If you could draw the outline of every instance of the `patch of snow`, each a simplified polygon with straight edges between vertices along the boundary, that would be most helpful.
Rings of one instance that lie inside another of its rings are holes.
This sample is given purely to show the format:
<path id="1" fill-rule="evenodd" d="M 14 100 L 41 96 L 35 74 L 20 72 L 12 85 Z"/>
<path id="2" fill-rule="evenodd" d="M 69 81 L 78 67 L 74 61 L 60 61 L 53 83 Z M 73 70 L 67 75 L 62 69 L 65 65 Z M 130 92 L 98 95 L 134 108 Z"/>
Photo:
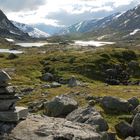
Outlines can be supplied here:
<path id="1" fill-rule="evenodd" d="M 18 45 L 22 47 L 40 47 L 45 45 L 49 43 L 42 43 L 36 42 L 38 43 L 16 43 L 16 45 Z"/>
<path id="2" fill-rule="evenodd" d="M 81 27 L 83 23 L 84 22 L 80 22 L 77 26 L 76 24 L 76 31 L 80 31 L 79 30 Z"/>
<path id="3" fill-rule="evenodd" d="M 9 42 L 14 42 L 14 40 L 9 38 L 4 38 Z"/>
<path id="4" fill-rule="evenodd" d="M 135 29 L 134 31 L 130 33 L 131 36 L 136 34 L 136 33 L 140 31 L 140 29 Z"/>
<path id="5" fill-rule="evenodd" d="M 16 35 L 21 35 L 12 31 L 9 32 Z"/>

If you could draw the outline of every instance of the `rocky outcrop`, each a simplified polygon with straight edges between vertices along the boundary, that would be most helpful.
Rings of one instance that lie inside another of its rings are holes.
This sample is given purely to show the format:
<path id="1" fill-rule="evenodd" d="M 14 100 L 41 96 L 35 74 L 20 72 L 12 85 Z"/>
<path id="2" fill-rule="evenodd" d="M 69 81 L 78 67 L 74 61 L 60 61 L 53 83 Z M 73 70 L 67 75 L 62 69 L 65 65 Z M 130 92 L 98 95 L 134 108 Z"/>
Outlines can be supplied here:
<path id="1" fill-rule="evenodd" d="M 110 96 L 107 96 L 103 97 L 103 98 L 101 102 L 101 105 L 105 111 L 105 112 L 110 113 L 120 113 L 122 112 L 125 113 L 123 112 L 128 113 L 129 112 L 131 107 L 128 101 L 123 99 Z"/>
<path id="2" fill-rule="evenodd" d="M 100 114 L 100 113 L 96 111 L 93 107 L 86 107 L 84 108 L 79 108 L 70 113 L 66 118 L 66 119 L 71 121 L 76 122 L 87 124 L 88 124 L 94 127 L 94 126 L 98 126 L 96 127 L 100 130 L 98 131 L 107 131 L 108 129 L 108 125 L 107 123 Z"/>
<path id="3" fill-rule="evenodd" d="M 81 85 L 79 81 L 73 76 L 69 79 L 68 84 L 68 86 L 71 87 L 73 87 Z"/>
<path id="4" fill-rule="evenodd" d="M 69 121 L 65 120 L 67 119 L 49 117 L 33 116 L 27 116 L 29 117 L 25 120 L 21 122 L 12 130 L 10 134 L 5 137 L 5 140 L 17 140 L 15 139 L 22 140 L 104 140 L 102 139 L 106 140 L 108 139 L 107 134 L 107 133 L 102 134 L 98 132 L 97 131 L 95 128 L 90 126 L 86 124 L 76 123 Z"/>
<path id="5" fill-rule="evenodd" d="M 56 96 L 56 97 L 46 104 L 45 109 L 45 114 L 49 116 L 56 117 L 60 117 L 64 116 L 63 117 L 67 115 L 73 111 L 73 110 L 77 109 L 78 105 L 78 104 L 75 100 L 71 98 L 66 95 L 59 95 L 61 96 Z"/>

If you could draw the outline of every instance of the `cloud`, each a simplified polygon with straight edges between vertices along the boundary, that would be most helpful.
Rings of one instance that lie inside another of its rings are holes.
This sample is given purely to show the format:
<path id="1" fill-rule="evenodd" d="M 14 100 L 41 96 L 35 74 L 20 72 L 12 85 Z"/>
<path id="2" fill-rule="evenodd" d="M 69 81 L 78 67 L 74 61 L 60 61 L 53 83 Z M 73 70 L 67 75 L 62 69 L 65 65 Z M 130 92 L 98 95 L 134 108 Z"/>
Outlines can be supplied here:
<path id="1" fill-rule="evenodd" d="M 44 0 L 0 0 L 0 8 L 5 11 L 14 11 L 18 12 L 16 11 L 30 10 L 34 10 L 36 9 L 41 5 L 45 4 L 47 2 Z"/>
<path id="2" fill-rule="evenodd" d="M 49 25 L 58 26 L 67 26 L 83 20 L 86 20 L 96 18 L 101 18 L 109 15 L 116 12 L 120 12 L 132 8 L 138 4 L 140 0 L 0 0 L 1 5 L 0 5 L 7 13 L 8 18 L 12 19 L 29 24 L 36 24 L 41 23 Z"/>

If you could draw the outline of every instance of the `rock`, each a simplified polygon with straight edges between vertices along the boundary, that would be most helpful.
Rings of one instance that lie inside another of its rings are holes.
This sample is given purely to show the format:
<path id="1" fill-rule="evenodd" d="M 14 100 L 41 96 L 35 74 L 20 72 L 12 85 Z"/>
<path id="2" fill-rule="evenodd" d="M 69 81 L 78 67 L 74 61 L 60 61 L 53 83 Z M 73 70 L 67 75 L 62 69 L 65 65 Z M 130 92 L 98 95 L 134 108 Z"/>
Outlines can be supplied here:
<path id="1" fill-rule="evenodd" d="M 58 82 L 54 82 L 50 85 L 52 89 L 53 88 L 56 88 L 61 87 L 61 83 L 60 85 Z"/>
<path id="2" fill-rule="evenodd" d="M 136 136 L 138 137 L 129 137 L 124 140 L 140 140 L 140 137 Z"/>
<path id="3" fill-rule="evenodd" d="M 138 113 L 140 113 L 140 105 L 138 105 L 133 111 L 132 113 L 135 115 Z"/>
<path id="4" fill-rule="evenodd" d="M 134 97 L 133 97 L 129 99 L 128 100 L 128 101 L 133 107 L 134 110 L 139 104 L 139 102 L 138 98 Z"/>
<path id="5" fill-rule="evenodd" d="M 127 138 L 129 136 L 134 136 L 134 130 L 132 126 L 126 122 L 122 121 L 116 125 L 115 124 L 115 128 L 119 136 L 123 138 Z"/>
<path id="6" fill-rule="evenodd" d="M 44 75 L 43 73 L 42 80 L 46 81 L 50 81 L 49 82 L 54 80 L 54 78 L 53 74 L 49 73 L 45 73 Z"/>
<path id="7" fill-rule="evenodd" d="M 69 79 L 68 84 L 68 86 L 71 87 L 79 86 L 80 84 L 80 82 L 76 80 L 77 79 L 73 76 Z"/>
<path id="8" fill-rule="evenodd" d="M 116 133 L 110 132 L 106 133 L 108 134 L 108 136 L 107 140 L 117 140 L 116 135 Z"/>
<path id="9" fill-rule="evenodd" d="M 7 122 L 16 122 L 22 119 L 25 119 L 27 117 L 28 113 L 28 109 L 27 109 L 23 107 L 16 107 L 14 111 L 2 111 L 4 112 L 0 111 L 0 121 Z"/>
<path id="10" fill-rule="evenodd" d="M 28 108 L 29 112 L 36 112 L 44 108 L 45 103 L 46 105 L 47 100 L 44 99 L 44 100 L 34 102 L 30 103 L 29 102 Z"/>
<path id="11" fill-rule="evenodd" d="M 74 110 L 77 109 L 78 105 L 76 101 L 74 99 L 70 98 L 66 95 L 59 95 L 61 96 L 57 96 L 49 102 L 47 104 L 45 107 L 46 108 L 45 110 L 45 114 L 49 116 L 56 117 L 66 116 L 68 114 Z"/>
<path id="12" fill-rule="evenodd" d="M 34 116 L 33 115 L 31 116 L 27 116 L 29 117 L 25 120 L 20 122 L 11 132 L 7 137 L 7 139 L 5 137 L 5 140 L 13 140 L 19 139 L 20 140 L 22 137 L 22 140 L 103 140 L 103 136 L 103 135 L 98 132 L 97 132 L 95 128 L 90 126 L 86 124 L 81 124 L 68 121 L 66 119 L 49 117 L 42 117 L 38 115 Z M 104 140 L 108 140 L 106 139 L 105 139 Z"/>
<path id="13" fill-rule="evenodd" d="M 89 106 L 93 106 L 97 103 L 93 100 L 90 100 L 88 103 Z"/>
<path id="14" fill-rule="evenodd" d="M 0 71 L 0 86 L 2 82 L 3 83 L 4 83 L 11 79 L 11 78 L 5 71 L 1 70 Z"/>
<path id="15" fill-rule="evenodd" d="M 101 131 L 107 131 L 108 129 L 108 125 L 107 123 L 100 114 L 100 113 L 95 110 L 95 109 L 91 107 L 87 107 L 85 108 L 79 108 L 70 113 L 66 118 L 67 120 L 75 122 L 83 123 L 88 124 L 92 126 L 97 126 L 100 132 Z"/>
<path id="16" fill-rule="evenodd" d="M 134 129 L 135 134 L 136 136 L 140 136 L 140 113 L 137 113 L 134 118 L 132 122 L 132 126 Z"/>
<path id="17" fill-rule="evenodd" d="M 7 58 L 8 59 L 15 59 L 19 57 L 15 54 L 13 53 L 10 53 Z"/>
<path id="18" fill-rule="evenodd" d="M 101 102 L 101 105 L 105 111 L 105 112 L 110 113 L 120 113 L 122 112 L 125 113 L 123 112 L 128 113 L 130 110 L 130 103 L 129 105 L 128 101 L 123 99 L 110 96 L 107 96 L 103 97 L 103 98 Z"/>

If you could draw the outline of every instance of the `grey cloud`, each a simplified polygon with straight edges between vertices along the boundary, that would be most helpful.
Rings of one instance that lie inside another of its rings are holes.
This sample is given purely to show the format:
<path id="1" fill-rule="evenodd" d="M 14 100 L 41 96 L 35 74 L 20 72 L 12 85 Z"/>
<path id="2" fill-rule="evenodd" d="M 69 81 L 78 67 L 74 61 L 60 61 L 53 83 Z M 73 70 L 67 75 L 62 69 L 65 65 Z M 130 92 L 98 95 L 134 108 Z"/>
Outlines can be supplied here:
<path id="1" fill-rule="evenodd" d="M 18 11 L 31 10 L 29 11 L 34 10 L 38 8 L 38 6 L 42 5 L 47 1 L 43 0 L 0 0 L 0 9 L 1 9 L 7 12 L 8 11 Z"/>

